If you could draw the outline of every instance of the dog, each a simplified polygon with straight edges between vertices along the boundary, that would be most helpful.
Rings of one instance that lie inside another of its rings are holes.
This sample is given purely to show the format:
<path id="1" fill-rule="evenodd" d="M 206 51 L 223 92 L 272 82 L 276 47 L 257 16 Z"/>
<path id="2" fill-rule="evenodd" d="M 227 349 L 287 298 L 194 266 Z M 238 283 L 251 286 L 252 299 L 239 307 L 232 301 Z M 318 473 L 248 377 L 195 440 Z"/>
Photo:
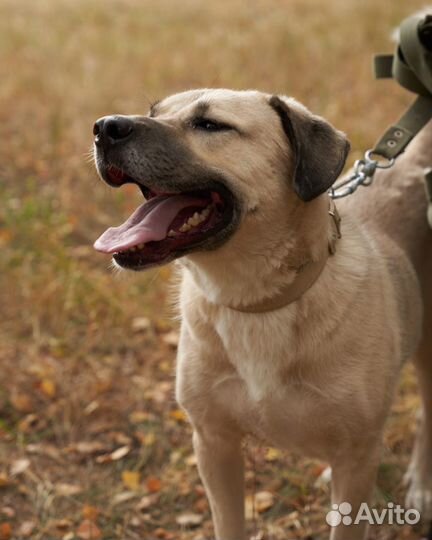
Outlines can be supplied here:
<path id="1" fill-rule="evenodd" d="M 114 187 L 133 182 L 139 186 L 146 200 L 123 225 L 108 229 L 95 243 L 95 249 L 112 255 L 117 267 L 139 271 L 175 260 L 182 274 L 179 295 L 181 326 L 177 365 L 176 397 L 190 419 L 199 471 L 209 499 L 217 540 L 245 540 L 242 440 L 247 433 L 282 449 L 293 450 L 331 464 L 332 504 L 349 502 L 355 514 L 363 502 L 370 504 L 382 447 L 382 435 L 402 365 L 413 357 L 423 399 L 423 414 L 409 471 L 407 505 L 419 509 L 424 519 L 432 518 L 432 257 L 432 233 L 426 221 L 427 202 L 423 182 L 424 168 L 431 165 L 432 124 L 425 127 L 391 169 L 377 171 L 373 186 L 338 202 L 341 225 L 327 192 L 344 168 L 350 146 L 345 135 L 292 99 L 254 91 L 203 89 L 176 94 L 154 104 L 146 116 L 110 116 L 99 119 L 94 126 L 96 167 L 103 180 Z M 331 529 L 331 540 L 360 540 L 366 538 L 367 525 L 363 522 Z"/>

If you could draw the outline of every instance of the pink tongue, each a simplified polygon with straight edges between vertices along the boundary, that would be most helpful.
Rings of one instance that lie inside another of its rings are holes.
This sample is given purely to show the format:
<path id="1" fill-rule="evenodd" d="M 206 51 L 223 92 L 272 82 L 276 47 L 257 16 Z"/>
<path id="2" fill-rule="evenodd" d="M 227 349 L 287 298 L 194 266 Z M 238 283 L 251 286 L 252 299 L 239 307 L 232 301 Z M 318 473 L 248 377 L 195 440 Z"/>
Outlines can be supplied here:
<path id="1" fill-rule="evenodd" d="M 142 243 L 146 243 L 152 241 L 159 241 L 165 238 L 170 225 L 178 213 L 183 209 L 189 207 L 204 207 L 208 205 L 210 201 L 189 196 L 175 195 L 161 195 L 153 198 L 139 207 L 135 211 L 122 225 L 108 229 L 95 241 L 94 248 L 99 251 L 110 254 L 118 251 L 122 251 Z"/>

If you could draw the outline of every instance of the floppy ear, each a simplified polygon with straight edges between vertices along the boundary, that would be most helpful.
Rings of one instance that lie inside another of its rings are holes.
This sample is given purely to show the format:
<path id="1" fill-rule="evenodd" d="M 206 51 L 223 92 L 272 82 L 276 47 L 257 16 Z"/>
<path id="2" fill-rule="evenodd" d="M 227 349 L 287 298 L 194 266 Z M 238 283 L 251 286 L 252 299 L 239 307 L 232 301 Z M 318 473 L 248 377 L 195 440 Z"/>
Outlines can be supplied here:
<path id="1" fill-rule="evenodd" d="M 301 105 L 293 101 L 289 103 L 276 96 L 271 96 L 270 104 L 278 114 L 281 120 L 283 128 L 291 144 L 294 154 L 294 190 L 303 201 L 310 201 L 330 188 L 343 169 L 347 155 L 350 149 L 350 145 L 344 134 L 337 130 L 322 118 L 314 115 Z"/>

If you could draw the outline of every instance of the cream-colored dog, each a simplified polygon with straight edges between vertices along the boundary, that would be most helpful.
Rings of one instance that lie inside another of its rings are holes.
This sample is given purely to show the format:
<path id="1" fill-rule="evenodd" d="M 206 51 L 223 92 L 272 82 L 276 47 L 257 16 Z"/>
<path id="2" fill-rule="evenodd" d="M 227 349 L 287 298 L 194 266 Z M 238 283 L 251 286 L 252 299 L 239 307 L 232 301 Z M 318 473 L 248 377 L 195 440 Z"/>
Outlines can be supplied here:
<path id="1" fill-rule="evenodd" d="M 415 356 L 425 408 L 409 475 L 408 506 L 419 508 L 424 518 L 432 518 L 432 234 L 427 225 L 423 170 L 432 163 L 432 125 L 425 128 L 391 170 L 377 173 L 374 185 L 338 203 L 343 228 L 339 239 L 337 217 L 326 193 L 343 168 L 349 146 L 344 135 L 291 99 L 253 91 L 197 90 L 171 96 L 153 106 L 148 116 L 114 116 L 102 118 L 95 125 L 95 158 L 99 174 L 112 186 L 134 181 L 148 200 L 121 226 L 107 230 L 94 244 L 97 250 L 112 254 L 118 266 L 138 270 L 177 259 L 181 270 L 180 306 L 182 319 L 177 371 L 177 399 L 188 414 L 194 430 L 193 440 L 201 476 L 209 497 L 217 540 L 241 540 L 245 539 L 242 437 L 251 433 L 270 444 L 324 460 L 332 467 L 332 503 L 350 502 L 354 514 L 362 502 L 370 502 L 380 456 L 383 430 L 403 362 Z M 331 540 L 361 540 L 367 535 L 364 522 L 358 525 L 334 527 Z"/>

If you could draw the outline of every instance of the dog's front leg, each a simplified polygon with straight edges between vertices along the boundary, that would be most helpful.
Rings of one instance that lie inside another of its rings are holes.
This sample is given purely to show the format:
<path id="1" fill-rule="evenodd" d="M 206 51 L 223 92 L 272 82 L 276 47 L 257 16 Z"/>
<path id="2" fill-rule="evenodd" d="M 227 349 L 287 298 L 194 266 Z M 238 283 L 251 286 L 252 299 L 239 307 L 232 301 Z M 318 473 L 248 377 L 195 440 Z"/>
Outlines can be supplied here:
<path id="1" fill-rule="evenodd" d="M 332 509 L 336 505 L 344 520 L 332 529 L 331 540 L 365 540 L 367 536 L 368 524 L 367 519 L 361 519 L 356 525 L 355 520 L 362 503 L 366 503 L 370 507 L 375 484 L 380 457 L 381 444 L 374 442 L 369 445 L 364 443 L 360 445 L 361 450 L 355 450 L 336 460 L 332 464 Z"/>
<path id="2" fill-rule="evenodd" d="M 215 530 L 217 540 L 244 540 L 245 536 L 244 499 L 244 469 L 241 442 L 241 437 L 235 435 L 231 432 L 213 431 L 209 425 L 203 429 L 194 429 L 193 442 L 198 462 L 199 471 L 207 493 L 211 508 Z"/>
<path id="3" fill-rule="evenodd" d="M 223 379 L 232 380 L 232 368 L 225 358 L 223 348 L 218 349 L 218 341 L 209 328 L 201 341 L 199 333 L 192 337 L 187 327 L 183 324 L 178 351 L 176 396 L 179 403 L 187 412 L 193 428 L 193 442 L 198 464 L 198 469 L 209 499 L 217 540 L 245 540 L 244 497 L 244 470 L 242 450 L 242 442 L 243 434 L 232 416 L 230 402 L 238 391 L 238 387 L 229 387 L 231 390 L 223 390 Z M 222 370 L 229 370 L 229 377 L 220 374 Z M 198 330 L 205 328 L 201 322 Z"/>

